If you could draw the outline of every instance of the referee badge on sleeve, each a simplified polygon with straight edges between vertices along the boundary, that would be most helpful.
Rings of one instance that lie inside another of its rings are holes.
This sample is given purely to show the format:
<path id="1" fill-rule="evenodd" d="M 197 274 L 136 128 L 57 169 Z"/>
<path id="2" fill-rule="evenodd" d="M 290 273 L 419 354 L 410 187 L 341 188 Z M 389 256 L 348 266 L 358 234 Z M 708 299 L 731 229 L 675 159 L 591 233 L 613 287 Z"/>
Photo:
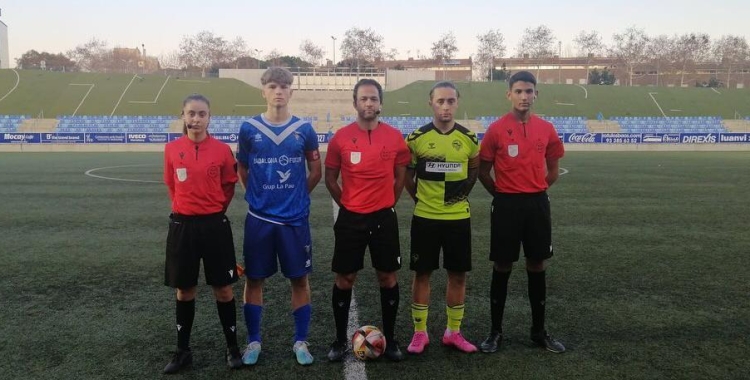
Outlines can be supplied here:
<path id="1" fill-rule="evenodd" d="M 182 182 L 186 181 L 187 177 L 187 169 L 185 168 L 176 168 L 176 172 L 178 180 L 181 182 Z"/>
<path id="2" fill-rule="evenodd" d="M 508 145 L 508 155 L 511 157 L 517 157 L 519 152 L 518 145 L 516 144 L 512 144 L 514 145 Z"/>

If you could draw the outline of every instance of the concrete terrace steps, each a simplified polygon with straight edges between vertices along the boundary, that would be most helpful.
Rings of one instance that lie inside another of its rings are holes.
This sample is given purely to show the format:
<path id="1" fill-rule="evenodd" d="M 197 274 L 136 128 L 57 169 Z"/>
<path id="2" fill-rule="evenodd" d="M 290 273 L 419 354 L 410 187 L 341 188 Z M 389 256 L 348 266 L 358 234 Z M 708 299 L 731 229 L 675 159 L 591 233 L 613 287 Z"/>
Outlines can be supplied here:
<path id="1" fill-rule="evenodd" d="M 726 129 L 730 132 L 750 132 L 750 120 L 739 120 L 723 120 L 722 123 Z"/>
<path id="2" fill-rule="evenodd" d="M 18 132 L 55 132 L 56 129 L 59 123 L 59 119 L 38 119 L 34 118 L 25 120 L 18 126 Z"/>

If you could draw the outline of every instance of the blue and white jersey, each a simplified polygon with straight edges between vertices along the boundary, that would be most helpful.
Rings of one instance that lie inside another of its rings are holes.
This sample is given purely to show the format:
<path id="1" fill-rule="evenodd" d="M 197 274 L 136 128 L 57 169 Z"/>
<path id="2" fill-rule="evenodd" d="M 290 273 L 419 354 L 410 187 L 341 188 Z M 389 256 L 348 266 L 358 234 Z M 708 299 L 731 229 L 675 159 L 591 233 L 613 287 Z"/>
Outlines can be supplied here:
<path id="1" fill-rule="evenodd" d="M 298 225 L 308 217 L 310 200 L 307 188 L 306 152 L 318 150 L 317 136 L 310 123 L 293 116 L 287 121 L 277 125 L 271 123 L 260 114 L 244 122 L 240 128 L 237 152 L 237 160 L 249 169 L 245 198 L 249 205 L 249 214 L 272 223 Z"/>

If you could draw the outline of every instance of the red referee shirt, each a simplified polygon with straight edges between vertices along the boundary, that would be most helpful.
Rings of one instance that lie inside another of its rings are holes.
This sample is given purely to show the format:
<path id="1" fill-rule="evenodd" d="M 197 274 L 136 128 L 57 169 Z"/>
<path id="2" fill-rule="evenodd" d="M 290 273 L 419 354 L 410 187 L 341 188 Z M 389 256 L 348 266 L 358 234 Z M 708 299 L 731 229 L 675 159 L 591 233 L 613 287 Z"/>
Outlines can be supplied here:
<path id="1" fill-rule="evenodd" d="M 480 150 L 480 159 L 484 161 L 493 162 L 495 182 L 495 191 L 502 193 L 535 193 L 545 191 L 548 187 L 546 179 L 546 159 L 558 159 L 564 156 L 564 148 L 555 129 L 552 124 L 532 114 L 528 122 L 524 123 L 517 119 L 513 113 L 508 113 L 490 125 L 481 143 Z"/>
<path id="2" fill-rule="evenodd" d="M 393 189 L 394 183 L 394 167 L 408 165 L 411 159 L 409 150 L 401 133 L 390 125 L 380 122 L 374 130 L 368 131 L 362 130 L 356 122 L 344 127 L 337 131 L 329 143 L 325 163 L 326 167 L 341 170 L 342 188 L 341 203 L 347 210 L 358 213 L 368 213 L 394 206 L 395 198 Z"/>
<path id="3" fill-rule="evenodd" d="M 229 146 L 209 135 L 199 143 L 195 143 L 186 136 L 166 144 L 164 155 L 164 181 L 168 187 L 173 212 L 185 215 L 205 215 L 223 212 L 227 209 L 235 191 L 235 185 L 238 180 L 236 169 L 236 162 Z"/>

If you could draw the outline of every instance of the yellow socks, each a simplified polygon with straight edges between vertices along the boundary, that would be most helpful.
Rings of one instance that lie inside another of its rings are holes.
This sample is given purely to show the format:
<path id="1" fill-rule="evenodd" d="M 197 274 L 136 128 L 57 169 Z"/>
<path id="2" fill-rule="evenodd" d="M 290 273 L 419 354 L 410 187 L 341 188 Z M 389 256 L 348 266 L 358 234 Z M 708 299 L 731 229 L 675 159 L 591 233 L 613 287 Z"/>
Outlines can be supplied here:
<path id="1" fill-rule="evenodd" d="M 414 325 L 415 331 L 426 331 L 427 324 L 428 310 L 428 305 L 413 303 L 411 305 L 411 312 Z M 463 308 L 461 312 L 463 313 Z"/>
<path id="2" fill-rule="evenodd" d="M 452 306 L 446 306 L 447 320 L 447 328 L 454 332 L 460 331 L 461 324 L 464 314 L 464 304 Z"/>

